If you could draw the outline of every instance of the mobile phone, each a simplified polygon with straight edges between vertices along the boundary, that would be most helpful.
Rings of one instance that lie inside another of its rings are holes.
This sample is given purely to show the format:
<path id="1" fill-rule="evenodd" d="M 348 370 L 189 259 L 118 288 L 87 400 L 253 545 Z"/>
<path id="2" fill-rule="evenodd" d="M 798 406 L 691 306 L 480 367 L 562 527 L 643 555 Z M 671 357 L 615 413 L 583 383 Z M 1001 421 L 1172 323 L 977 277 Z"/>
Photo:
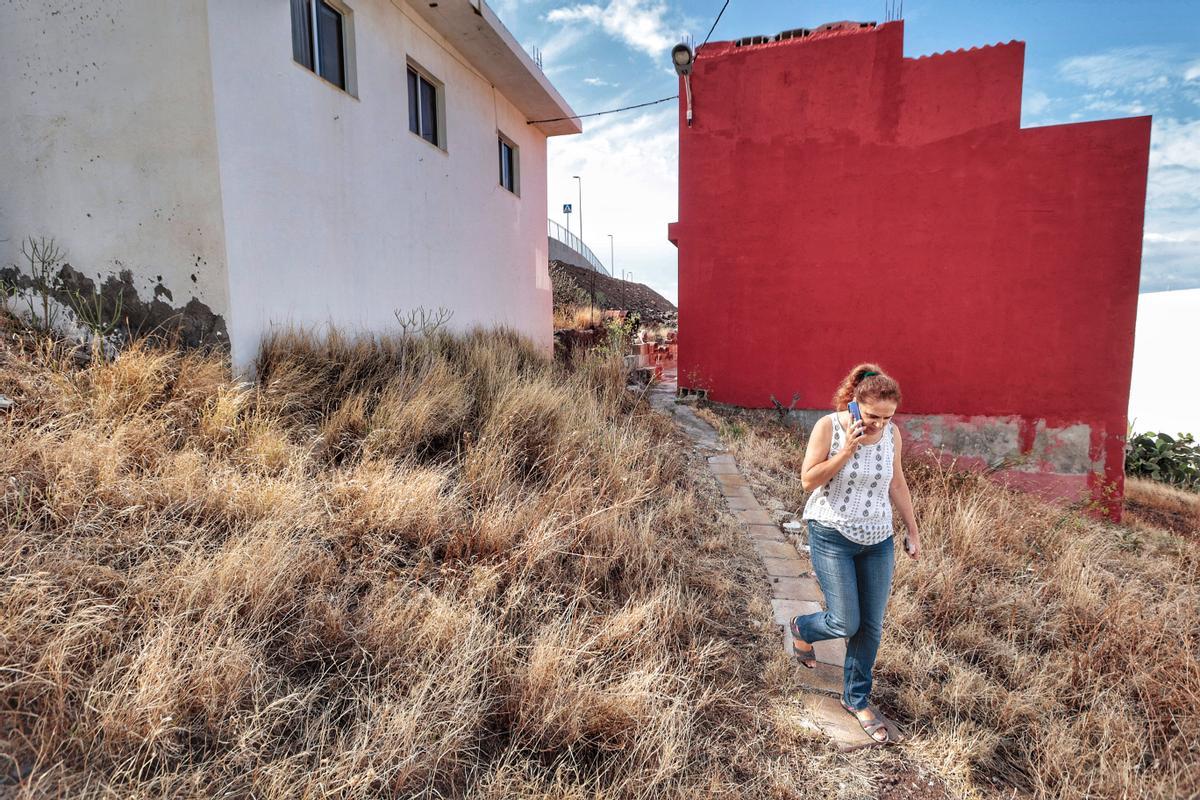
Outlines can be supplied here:
<path id="1" fill-rule="evenodd" d="M 852 418 L 852 422 L 861 422 L 862 418 L 858 402 L 853 400 L 848 403 L 848 410 Z"/>

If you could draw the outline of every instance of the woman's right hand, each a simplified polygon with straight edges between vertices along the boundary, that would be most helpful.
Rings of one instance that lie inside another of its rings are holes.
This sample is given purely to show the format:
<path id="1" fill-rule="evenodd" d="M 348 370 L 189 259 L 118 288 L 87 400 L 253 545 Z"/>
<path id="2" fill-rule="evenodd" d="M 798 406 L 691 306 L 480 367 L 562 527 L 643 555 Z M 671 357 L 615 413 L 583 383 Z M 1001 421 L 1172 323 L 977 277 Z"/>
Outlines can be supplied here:
<path id="1" fill-rule="evenodd" d="M 852 423 L 847 435 L 847 441 L 844 450 L 848 455 L 853 455 L 861 443 L 861 440 L 865 434 L 865 424 L 862 420 L 854 421 L 852 417 Z"/>

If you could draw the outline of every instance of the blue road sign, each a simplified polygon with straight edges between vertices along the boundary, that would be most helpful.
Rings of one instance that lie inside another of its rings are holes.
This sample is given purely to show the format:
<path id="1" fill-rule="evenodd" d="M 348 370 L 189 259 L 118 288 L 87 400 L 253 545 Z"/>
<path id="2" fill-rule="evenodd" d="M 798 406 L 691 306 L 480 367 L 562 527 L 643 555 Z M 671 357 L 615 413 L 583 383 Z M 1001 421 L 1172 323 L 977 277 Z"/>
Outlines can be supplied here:
<path id="1" fill-rule="evenodd" d="M 563 204 L 563 213 L 568 214 L 572 213 L 572 204 Z"/>

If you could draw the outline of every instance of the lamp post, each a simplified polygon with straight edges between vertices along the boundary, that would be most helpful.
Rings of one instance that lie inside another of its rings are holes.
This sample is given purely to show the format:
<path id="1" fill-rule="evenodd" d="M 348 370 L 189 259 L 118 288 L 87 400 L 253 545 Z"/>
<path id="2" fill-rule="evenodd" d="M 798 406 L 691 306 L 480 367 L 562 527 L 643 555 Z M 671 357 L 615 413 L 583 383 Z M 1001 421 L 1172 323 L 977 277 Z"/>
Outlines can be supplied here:
<path id="1" fill-rule="evenodd" d="M 613 241 L 613 234 L 609 233 L 608 237 L 610 240 L 610 262 L 609 269 L 610 275 L 615 274 L 614 270 Z"/>
<path id="2" fill-rule="evenodd" d="M 582 216 L 582 181 L 580 175 L 574 175 L 573 178 L 578 181 L 579 201 L 579 236 L 582 244 L 585 246 L 583 239 Z"/>

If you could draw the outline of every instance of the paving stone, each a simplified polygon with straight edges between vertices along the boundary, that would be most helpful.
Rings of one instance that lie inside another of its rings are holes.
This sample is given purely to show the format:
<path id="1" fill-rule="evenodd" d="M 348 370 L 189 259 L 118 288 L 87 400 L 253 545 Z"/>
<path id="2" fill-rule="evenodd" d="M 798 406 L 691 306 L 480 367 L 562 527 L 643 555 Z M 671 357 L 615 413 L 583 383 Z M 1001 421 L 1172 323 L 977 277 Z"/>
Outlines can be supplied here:
<path id="1" fill-rule="evenodd" d="M 866 733 L 853 715 L 845 710 L 837 699 L 814 693 L 808 693 L 803 699 L 805 708 L 809 712 L 817 726 L 830 737 L 841 751 L 846 752 L 866 747 L 883 746 Z M 894 722 L 883 716 L 889 730 L 890 744 L 901 740 L 901 732 Z"/>
<path id="2" fill-rule="evenodd" d="M 795 558 L 797 554 L 795 549 L 790 543 L 769 541 L 754 540 L 754 546 L 761 556 L 771 558 L 784 559 Z"/>
<path id="3" fill-rule="evenodd" d="M 720 488 L 723 496 L 727 498 L 736 497 L 746 499 L 756 499 L 752 490 L 747 486 L 726 486 L 722 485 Z"/>
<path id="4" fill-rule="evenodd" d="M 762 507 L 754 497 L 738 496 L 736 497 L 726 497 L 725 499 L 730 509 L 734 511 L 763 510 Z"/>
<path id="5" fill-rule="evenodd" d="M 819 604 L 813 601 L 785 600 L 773 599 L 772 604 L 773 621 L 778 625 L 787 626 L 792 617 L 820 612 L 822 610 Z M 790 653 L 791 642 L 789 637 L 787 644 Z"/>
<path id="6" fill-rule="evenodd" d="M 840 669 L 845 665 L 846 650 L 845 639 L 835 639 L 823 640 L 812 643 L 816 654 L 817 661 L 834 666 Z M 787 654 L 792 655 L 792 639 L 789 625 L 786 620 L 782 625 L 784 634 L 784 649 Z M 814 613 L 821 609 L 817 609 L 806 613 Z"/>
<path id="7" fill-rule="evenodd" d="M 811 562 L 800 558 L 782 558 L 764 557 L 762 560 L 768 575 L 775 577 L 799 577 L 805 575 L 811 568 Z"/>
<path id="8" fill-rule="evenodd" d="M 730 454 L 723 454 L 719 455 L 708 456 L 708 460 L 709 464 L 735 464 L 736 462 L 734 456 Z"/>
<path id="9" fill-rule="evenodd" d="M 778 578 L 772 584 L 772 594 L 775 599 L 782 600 L 800 600 L 814 602 L 819 602 L 823 600 L 823 594 L 816 579 L 812 577 L 797 577 L 795 578 Z"/>
<path id="10" fill-rule="evenodd" d="M 746 526 L 746 531 L 751 538 L 766 541 L 786 542 L 787 541 L 778 528 L 772 525 L 760 525 L 752 524 Z"/>
<path id="11" fill-rule="evenodd" d="M 749 525 L 772 525 L 773 521 L 767 511 L 759 509 L 754 510 L 740 511 L 735 514 L 740 521 Z"/>
<path id="12" fill-rule="evenodd" d="M 748 487 L 749 485 L 744 477 L 739 474 L 716 474 L 717 481 L 723 486 L 738 487 Z"/>
<path id="13" fill-rule="evenodd" d="M 736 464 L 731 462 L 715 462 L 710 459 L 708 466 L 711 472 L 716 475 L 729 475 L 740 474 Z"/>

